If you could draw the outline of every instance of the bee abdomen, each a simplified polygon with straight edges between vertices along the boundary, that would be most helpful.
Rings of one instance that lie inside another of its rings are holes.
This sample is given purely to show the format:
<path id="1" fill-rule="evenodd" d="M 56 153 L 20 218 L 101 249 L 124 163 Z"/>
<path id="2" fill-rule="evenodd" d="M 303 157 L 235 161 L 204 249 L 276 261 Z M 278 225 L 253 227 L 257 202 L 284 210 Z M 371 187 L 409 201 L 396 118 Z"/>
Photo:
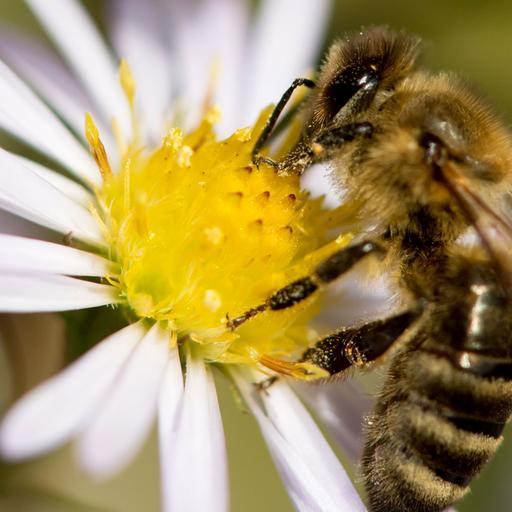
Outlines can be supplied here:
<path id="1" fill-rule="evenodd" d="M 362 463 L 362 469 L 369 503 L 369 510 L 373 512 L 439 512 L 462 497 L 469 490 L 465 484 L 461 485 L 447 481 L 435 471 L 431 469 L 419 455 L 402 439 L 392 438 L 387 431 L 377 439 L 366 445 Z"/>
<path id="2" fill-rule="evenodd" d="M 362 464 L 362 470 L 372 512 L 438 512 L 457 501 L 467 492 L 469 483 L 493 455 L 501 441 L 501 433 L 512 408 L 512 381 L 481 376 L 455 367 L 448 358 L 419 349 L 398 356 L 392 365 L 393 370 L 378 401 L 374 415 L 368 424 L 367 439 Z"/>

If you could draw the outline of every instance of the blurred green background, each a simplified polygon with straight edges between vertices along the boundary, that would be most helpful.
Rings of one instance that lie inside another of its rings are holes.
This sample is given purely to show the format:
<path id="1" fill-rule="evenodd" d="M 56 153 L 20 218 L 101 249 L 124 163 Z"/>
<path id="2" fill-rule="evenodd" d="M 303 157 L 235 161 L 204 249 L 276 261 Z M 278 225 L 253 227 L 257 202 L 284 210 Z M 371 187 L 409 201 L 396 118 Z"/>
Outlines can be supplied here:
<path id="1" fill-rule="evenodd" d="M 512 45 L 512 2 L 471 0 L 415 2 L 403 0 L 335 0 L 335 8 L 326 42 L 334 37 L 369 25 L 384 24 L 418 34 L 426 41 L 425 65 L 432 69 L 454 70 L 478 86 L 508 121 L 512 117 L 512 72 L 510 64 Z M 52 511 L 107 511 L 116 512 L 157 511 L 159 499 L 158 482 L 158 454 L 154 434 L 146 448 L 130 468 L 110 482 L 99 485 L 90 481 L 73 466 L 71 449 L 64 449 L 48 456 L 25 464 L 10 466 L 0 464 L 0 510 L 29 512 Z M 226 385 L 219 379 L 219 390 L 229 452 L 233 512 L 269 511 L 290 511 L 291 507 L 253 419 L 238 410 Z M 512 486 L 508 485 L 512 468 L 512 434 L 493 461 L 472 487 L 472 492 L 457 509 L 463 512 L 480 512 L 484 509 L 499 512 L 512 510 Z M 37 347 L 24 345 L 21 349 L 11 343 L 9 350 L 28 361 L 24 385 L 34 383 L 62 365 L 64 348 L 57 343 L 44 343 L 37 339 Z M 42 32 L 21 1 L 0 0 L 0 18 L 2 22 L 17 26 L 43 37 Z M 0 376 L 0 403 L 4 408 L 9 401 L 12 384 L 5 374 Z M 46 319 L 45 330 L 49 338 L 62 332 L 63 323 L 54 319 Z M 105 2 L 91 0 L 84 2 L 99 22 Z M 0 315 L 0 331 L 7 339 L 12 319 Z M 25 324 L 20 316 L 15 322 Z"/>

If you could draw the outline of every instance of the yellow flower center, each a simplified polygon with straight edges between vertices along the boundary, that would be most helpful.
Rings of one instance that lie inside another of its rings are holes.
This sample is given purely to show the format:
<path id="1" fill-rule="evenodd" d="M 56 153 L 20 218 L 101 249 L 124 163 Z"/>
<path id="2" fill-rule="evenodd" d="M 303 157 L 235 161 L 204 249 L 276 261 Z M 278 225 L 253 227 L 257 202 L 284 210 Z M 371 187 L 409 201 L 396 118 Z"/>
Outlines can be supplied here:
<path id="1" fill-rule="evenodd" d="M 296 361 L 315 336 L 308 329 L 308 322 L 317 310 L 319 293 L 288 310 L 262 313 L 232 332 L 226 324 L 227 315 L 234 317 L 263 302 L 278 288 L 310 272 L 315 263 L 347 242 L 347 236 L 325 245 L 328 230 L 336 224 L 336 211 L 324 210 L 321 199 L 313 200 L 300 187 L 300 177 L 277 175 L 275 170 L 265 165 L 256 168 L 251 161 L 251 149 L 269 113 L 265 110 L 253 128 L 240 129 L 226 140 L 217 140 L 214 133 L 215 111 L 210 109 L 197 129 L 184 136 L 179 128 L 170 130 L 158 148 L 149 150 L 132 143 L 126 149 L 119 169 L 112 171 L 91 117 L 87 119 L 86 131 L 91 148 L 103 176 L 103 185 L 97 192 L 101 217 L 112 258 L 120 264 L 120 274 L 114 282 L 137 317 L 166 323 L 178 344 L 190 343 L 208 361 L 222 363 L 264 364 L 275 367 L 274 361 Z M 322 376 L 324 372 L 309 365 L 283 363 L 284 372 L 308 378 Z"/>

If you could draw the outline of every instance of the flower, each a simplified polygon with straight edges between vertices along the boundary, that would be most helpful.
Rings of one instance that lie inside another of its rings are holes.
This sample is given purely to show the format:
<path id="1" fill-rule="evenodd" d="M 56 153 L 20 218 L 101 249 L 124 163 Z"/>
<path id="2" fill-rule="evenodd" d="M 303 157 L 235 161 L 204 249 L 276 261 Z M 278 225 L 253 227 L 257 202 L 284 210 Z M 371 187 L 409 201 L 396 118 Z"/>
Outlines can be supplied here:
<path id="1" fill-rule="evenodd" d="M 317 309 L 317 297 L 286 312 L 262 314 L 233 332 L 226 323 L 226 313 L 241 313 L 264 300 L 272 290 L 307 272 L 320 258 L 348 240 L 345 236 L 325 245 L 328 231 L 338 219 L 335 211 L 308 197 L 295 176 L 277 176 L 268 166 L 252 167 L 250 152 L 269 112 L 258 115 L 312 60 L 329 2 L 264 1 L 250 40 L 244 40 L 249 27 L 248 5 L 238 0 L 173 1 L 168 4 L 130 0 L 112 2 L 112 39 L 120 57 L 119 77 L 101 37 L 80 4 L 72 0 L 27 0 L 73 72 L 15 33 L 0 39 L 0 51 L 13 67 L 68 125 L 69 129 L 6 64 L 0 64 L 0 127 L 47 156 L 66 173 L 0 149 L 0 208 L 65 236 L 65 243 L 5 234 L 0 236 L 0 310 L 8 312 L 64 311 L 103 306 L 126 316 L 126 326 L 105 339 L 55 377 L 30 392 L 7 413 L 0 430 L 0 451 L 9 460 L 21 460 L 46 452 L 74 438 L 79 464 L 96 478 L 107 478 L 124 468 L 137 453 L 158 414 L 162 500 L 164 510 L 226 510 L 228 506 L 227 469 L 223 431 L 211 366 L 216 366 L 233 381 L 258 422 L 292 500 L 299 510 L 361 510 L 365 509 L 343 469 L 302 404 L 283 380 L 262 393 L 252 384 L 266 378 L 265 365 L 300 378 L 322 376 L 314 367 L 292 362 L 309 344 L 308 321 Z M 172 46 L 162 25 L 166 18 L 174 22 Z M 293 26 L 285 21 L 292 7 L 296 17 Z M 257 119 L 253 127 L 235 130 Z"/>

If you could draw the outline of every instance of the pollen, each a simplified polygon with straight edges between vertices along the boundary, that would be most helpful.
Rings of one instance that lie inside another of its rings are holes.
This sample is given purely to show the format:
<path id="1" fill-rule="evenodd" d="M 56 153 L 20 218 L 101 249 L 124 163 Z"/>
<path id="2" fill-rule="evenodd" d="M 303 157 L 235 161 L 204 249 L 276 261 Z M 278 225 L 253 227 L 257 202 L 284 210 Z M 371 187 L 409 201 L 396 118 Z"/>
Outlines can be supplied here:
<path id="1" fill-rule="evenodd" d="M 212 290 L 208 289 L 210 290 L 205 290 L 204 297 L 204 304 L 207 308 L 213 312 L 217 311 L 221 308 L 222 300 L 220 294 L 216 290 Z"/>
<path id="2" fill-rule="evenodd" d="M 339 242 L 326 243 L 335 224 L 336 212 L 324 209 L 321 199 L 312 199 L 301 189 L 299 176 L 277 174 L 274 169 L 263 164 L 256 168 L 252 163 L 251 151 L 269 113 L 264 111 L 254 126 L 238 130 L 225 140 L 218 140 L 213 129 L 219 112 L 209 109 L 196 129 L 186 134 L 176 128 L 170 130 L 157 148 L 139 147 L 137 142 L 126 145 L 119 168 L 112 171 L 96 128 L 91 118 L 87 118 L 87 137 L 103 179 L 102 185 L 97 191 L 101 221 L 106 231 L 111 255 L 121 270 L 116 284 L 131 315 L 168 326 L 178 344 L 192 344 L 208 361 L 227 364 L 234 363 L 262 367 L 304 379 L 322 377 L 322 371 L 296 362 L 312 341 L 308 323 L 318 310 L 321 292 L 285 311 L 266 311 L 233 331 L 228 328 L 227 320 L 265 301 L 275 290 L 308 273 L 322 257 L 338 248 Z M 123 83 L 129 97 L 133 88 L 128 68 L 122 68 Z"/>

